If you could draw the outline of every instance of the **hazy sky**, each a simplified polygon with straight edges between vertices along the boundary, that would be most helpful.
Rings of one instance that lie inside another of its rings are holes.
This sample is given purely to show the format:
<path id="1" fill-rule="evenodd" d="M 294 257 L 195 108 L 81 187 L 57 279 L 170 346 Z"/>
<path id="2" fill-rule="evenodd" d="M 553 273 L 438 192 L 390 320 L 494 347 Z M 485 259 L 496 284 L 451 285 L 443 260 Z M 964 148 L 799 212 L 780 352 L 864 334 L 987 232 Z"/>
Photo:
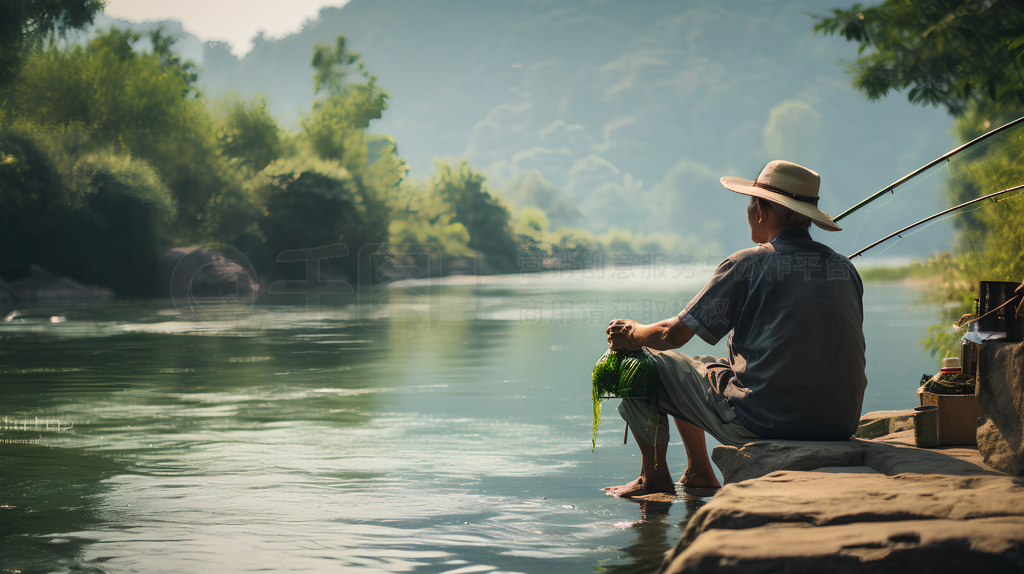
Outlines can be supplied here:
<path id="1" fill-rule="evenodd" d="M 185 30 L 197 36 L 203 41 L 215 40 L 227 42 L 232 45 L 234 55 L 242 56 L 252 49 L 251 39 L 260 29 L 269 37 L 278 37 L 298 30 L 307 19 L 314 19 L 322 6 L 343 6 L 349 0 L 109 0 L 104 11 L 109 16 L 138 22 L 149 20 L 175 20 L 181 22 Z"/>

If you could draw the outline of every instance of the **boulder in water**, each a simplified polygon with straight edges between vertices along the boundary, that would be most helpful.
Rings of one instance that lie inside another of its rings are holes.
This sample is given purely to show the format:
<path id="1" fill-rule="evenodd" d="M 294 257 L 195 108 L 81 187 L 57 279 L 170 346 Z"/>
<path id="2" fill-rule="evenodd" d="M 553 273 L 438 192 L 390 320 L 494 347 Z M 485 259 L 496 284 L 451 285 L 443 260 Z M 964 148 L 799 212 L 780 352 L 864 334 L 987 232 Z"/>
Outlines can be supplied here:
<path id="1" fill-rule="evenodd" d="M 238 256 L 230 258 L 219 252 L 206 250 L 203 245 L 167 249 L 161 256 L 161 284 L 165 286 L 160 290 L 167 289 L 161 295 L 169 296 L 175 300 L 186 300 L 190 297 L 222 297 L 228 295 L 236 296 L 240 300 L 247 300 L 254 297 L 259 288 L 255 271 L 244 256 L 239 253 L 230 253 Z"/>
<path id="2" fill-rule="evenodd" d="M 28 303 L 60 300 L 110 298 L 114 296 L 114 292 L 106 287 L 86 285 L 69 278 L 58 276 L 33 263 L 30 267 L 30 274 L 26 277 L 10 281 L 10 283 L 0 285 L 0 302 L 4 301 L 5 295 L 15 302 L 22 303 Z"/>

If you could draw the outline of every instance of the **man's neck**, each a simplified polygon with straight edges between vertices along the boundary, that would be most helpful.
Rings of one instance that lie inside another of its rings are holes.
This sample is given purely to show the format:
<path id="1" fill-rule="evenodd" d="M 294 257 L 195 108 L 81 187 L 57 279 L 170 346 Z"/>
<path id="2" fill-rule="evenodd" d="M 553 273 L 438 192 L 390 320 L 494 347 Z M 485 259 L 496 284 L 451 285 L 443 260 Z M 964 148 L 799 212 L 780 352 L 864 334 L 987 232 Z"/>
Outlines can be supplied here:
<path id="1" fill-rule="evenodd" d="M 772 241 L 779 236 L 779 235 L 787 230 L 796 230 L 806 232 L 809 230 L 799 226 L 788 226 L 786 227 L 780 227 L 774 230 L 769 241 Z"/>

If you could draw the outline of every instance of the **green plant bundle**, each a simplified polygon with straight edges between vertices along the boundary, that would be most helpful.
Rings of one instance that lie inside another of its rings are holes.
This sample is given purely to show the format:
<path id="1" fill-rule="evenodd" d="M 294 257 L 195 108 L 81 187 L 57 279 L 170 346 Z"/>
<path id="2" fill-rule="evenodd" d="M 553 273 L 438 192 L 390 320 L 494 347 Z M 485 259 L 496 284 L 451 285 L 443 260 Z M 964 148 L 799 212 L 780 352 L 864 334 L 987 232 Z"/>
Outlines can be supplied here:
<path id="1" fill-rule="evenodd" d="M 921 384 L 924 391 L 936 394 L 949 395 L 971 395 L 975 394 L 975 378 L 969 375 L 962 373 L 943 373 L 935 376 L 922 375 Z"/>
<path id="2" fill-rule="evenodd" d="M 610 349 L 603 354 L 594 367 L 592 374 L 593 424 L 592 451 L 596 446 L 597 429 L 601 421 L 601 400 L 610 398 L 639 399 L 647 401 L 649 405 L 648 427 L 657 430 L 658 414 L 657 406 L 659 385 L 657 371 L 652 354 L 645 347 L 635 351 L 623 352 L 614 351 Z"/>

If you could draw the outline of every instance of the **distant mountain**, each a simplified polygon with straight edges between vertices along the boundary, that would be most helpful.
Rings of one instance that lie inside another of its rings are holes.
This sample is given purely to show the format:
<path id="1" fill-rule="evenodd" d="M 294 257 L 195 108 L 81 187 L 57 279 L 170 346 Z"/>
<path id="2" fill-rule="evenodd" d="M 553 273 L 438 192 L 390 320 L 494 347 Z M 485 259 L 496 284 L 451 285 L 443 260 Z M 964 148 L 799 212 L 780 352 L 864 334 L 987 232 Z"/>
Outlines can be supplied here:
<path id="1" fill-rule="evenodd" d="M 856 58 L 856 46 L 840 38 L 812 34 L 812 13 L 821 13 L 850 1 L 702 0 L 605 1 L 553 0 L 353 0 L 342 8 L 324 8 L 317 19 L 288 37 L 261 41 L 240 61 L 222 45 L 205 45 L 200 81 L 213 96 L 234 91 L 247 98 L 262 91 L 283 124 L 294 125 L 313 100 L 310 60 L 315 43 L 331 43 L 342 33 L 392 95 L 391 107 L 370 130 L 394 136 L 415 177 L 429 175 L 433 157 L 464 156 L 489 174 L 492 185 L 523 205 L 547 203 L 553 226 L 567 224 L 602 233 L 615 226 L 636 231 L 667 231 L 717 240 L 727 252 L 749 244 L 743 210 L 746 198 L 722 189 L 717 179 L 724 174 L 753 178 L 768 160 L 786 157 L 823 174 L 822 208 L 833 215 L 952 147 L 952 120 L 943 111 L 912 106 L 898 93 L 879 103 L 868 103 L 851 86 L 838 61 Z M 859 244 L 893 230 L 911 216 L 904 210 L 880 209 L 834 243 L 843 251 L 857 234 Z M 950 228 L 943 222 L 886 254 L 921 254 L 950 246 Z M 946 205 L 939 177 L 915 190 L 915 208 L 930 214 Z M 818 231 L 817 238 L 837 239 Z"/>

